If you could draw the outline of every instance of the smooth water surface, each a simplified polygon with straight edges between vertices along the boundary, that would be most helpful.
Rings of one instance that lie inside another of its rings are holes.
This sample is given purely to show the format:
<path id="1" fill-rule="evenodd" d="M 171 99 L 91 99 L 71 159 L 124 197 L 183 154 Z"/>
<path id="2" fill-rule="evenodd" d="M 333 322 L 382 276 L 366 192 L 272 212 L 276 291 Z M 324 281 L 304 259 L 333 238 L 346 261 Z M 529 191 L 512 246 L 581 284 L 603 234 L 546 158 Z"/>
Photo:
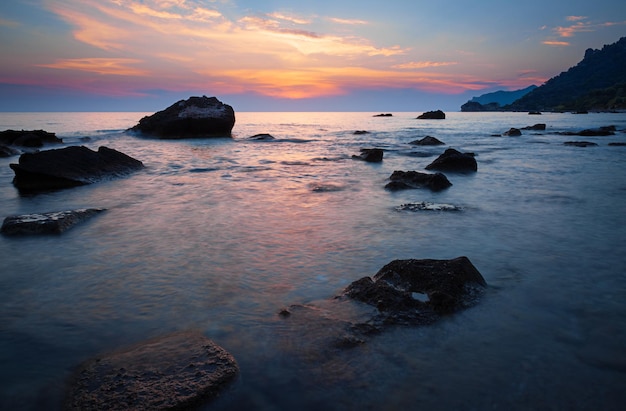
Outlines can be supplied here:
<path id="1" fill-rule="evenodd" d="M 57 133 L 67 145 L 108 146 L 142 160 L 147 168 L 126 178 L 25 197 L 13 187 L 10 164 L 18 158 L 0 159 L 0 216 L 104 206 L 107 211 L 59 236 L 0 238 L 0 409 L 58 409 L 62 400 L 64 383 L 74 367 L 95 355 L 176 330 L 198 329 L 236 356 L 242 372 L 236 384 L 207 409 L 304 410 L 308 409 L 619 410 L 626 399 L 626 147 L 609 146 L 608 142 L 626 142 L 626 133 L 605 137 L 562 136 L 554 133 L 610 125 L 626 130 L 626 114 L 602 114 L 448 113 L 446 120 L 416 120 L 417 113 L 394 113 L 394 117 L 372 117 L 372 113 L 238 113 L 232 138 L 167 141 L 135 137 L 124 132 L 146 113 L 1 113 L 0 129 L 43 129 Z M 490 285 L 480 304 L 430 327 L 392 329 L 351 350 L 331 350 L 315 342 L 325 334 L 324 326 L 313 323 L 305 330 L 294 329 L 276 313 L 291 304 L 308 304 L 327 316 L 341 316 L 331 299 L 352 281 L 374 273 L 395 258 L 451 258 L 467 255 Z M 437 194 L 427 190 L 385 191 L 386 180 L 394 170 L 422 170 L 449 146 L 476 154 L 478 173 L 447 174 L 453 186 Z M 397 211 L 399 205 L 422 201 L 462 206 L 462 212 Z M 385 148 L 383 163 L 371 164 L 351 159 L 362 148 Z M 522 137 L 496 137 L 511 127 L 522 127 L 546 122 L 546 132 L 525 131 Z M 430 134 L 448 145 L 424 148 L 407 144 Z M 594 141 L 599 146 L 582 148 L 562 145 L 571 140 Z M 271 133 L 275 141 L 253 141 L 247 138 L 258 133 Z"/>

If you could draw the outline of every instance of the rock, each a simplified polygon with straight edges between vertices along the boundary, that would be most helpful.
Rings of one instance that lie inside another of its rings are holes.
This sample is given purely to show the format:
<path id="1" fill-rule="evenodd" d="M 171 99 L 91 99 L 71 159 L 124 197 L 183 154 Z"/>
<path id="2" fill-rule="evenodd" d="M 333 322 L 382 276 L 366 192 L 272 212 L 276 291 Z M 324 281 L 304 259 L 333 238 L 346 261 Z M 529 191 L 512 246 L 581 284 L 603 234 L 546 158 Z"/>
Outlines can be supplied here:
<path id="1" fill-rule="evenodd" d="M 235 123 L 235 116 L 233 108 L 229 105 L 223 103 L 214 97 L 191 97 L 186 100 L 181 100 L 162 111 L 157 112 L 153 115 L 142 118 L 136 126 L 132 127 L 129 131 L 166 139 L 214 137 L 230 137 L 232 129 Z"/>
<path id="2" fill-rule="evenodd" d="M 365 130 L 357 130 L 353 132 L 354 135 L 358 135 L 369 134 L 369 132 Z"/>
<path id="3" fill-rule="evenodd" d="M 409 144 L 416 145 L 427 146 L 440 145 L 444 145 L 446 144 L 436 138 L 431 136 L 426 136 L 424 138 L 410 142 Z"/>
<path id="4" fill-rule="evenodd" d="M 11 146 L 27 147 L 32 148 L 42 147 L 45 143 L 62 143 L 62 140 L 56 137 L 55 133 L 48 132 L 43 130 L 23 130 L 19 131 L 15 130 L 6 130 L 1 132 L 0 133 L 0 144 Z"/>
<path id="5" fill-rule="evenodd" d="M 462 153 L 452 148 L 449 148 L 430 164 L 425 168 L 428 170 L 451 171 L 458 172 L 477 172 L 477 163 L 472 153 Z"/>
<path id="6" fill-rule="evenodd" d="M 457 206 L 450 204 L 445 204 L 425 202 L 418 202 L 416 203 L 409 203 L 403 204 L 395 208 L 400 211 L 462 211 L 462 207 Z"/>
<path id="7" fill-rule="evenodd" d="M 558 132 L 554 134 L 570 136 L 607 136 L 615 134 L 616 128 L 613 124 L 610 126 L 604 126 L 594 129 L 583 129 L 585 130 L 570 132 L 572 131 L 562 132 Z"/>
<path id="8" fill-rule="evenodd" d="M 425 259 L 395 260 L 384 266 L 373 278 L 365 277 L 350 284 L 342 294 L 348 297 L 376 307 L 380 317 L 377 321 L 387 324 L 421 325 L 433 323 L 441 316 L 467 308 L 475 304 L 487 285 L 483 277 L 466 256 L 462 256 L 451 260 L 443 260 Z"/>
<path id="9" fill-rule="evenodd" d="M 362 160 L 368 162 L 382 162 L 383 158 L 383 150 L 378 148 L 371 149 L 361 149 L 361 154 L 357 156 L 356 154 L 351 157 L 354 159 Z"/>
<path id="10" fill-rule="evenodd" d="M 11 216 L 5 218 L 0 230 L 3 234 L 10 235 L 52 234 L 59 234 L 67 230 L 77 224 L 105 210 L 101 208 L 90 208 L 88 209 L 81 209 L 66 211 L 42 213 L 43 214 L 31 214 Z"/>
<path id="11" fill-rule="evenodd" d="M 530 130 L 541 131 L 546 130 L 546 124 L 540 123 L 538 123 L 532 126 L 523 127 L 522 130 Z"/>
<path id="12" fill-rule="evenodd" d="M 424 113 L 417 117 L 417 119 L 435 119 L 439 120 L 440 119 L 445 119 L 445 114 L 444 112 L 440 110 L 435 110 L 437 111 L 429 111 Z"/>
<path id="13" fill-rule="evenodd" d="M 452 185 L 445 175 L 441 173 L 432 174 L 415 171 L 401 171 L 395 170 L 389 178 L 390 182 L 384 188 L 395 191 L 396 190 L 422 188 L 427 188 L 433 191 L 440 191 L 449 187 Z"/>
<path id="14" fill-rule="evenodd" d="M 238 366 L 231 354 L 198 332 L 179 332 L 143 342 L 135 346 L 117 351 L 86 362 L 78 368 L 69 383 L 65 404 L 65 409 L 98 410 L 178 410 L 194 408 L 216 397 L 231 383 L 235 380 L 239 372 Z"/>
<path id="15" fill-rule="evenodd" d="M 390 113 L 383 113 L 375 115 L 372 117 L 390 117 L 393 115 Z"/>
<path id="16" fill-rule="evenodd" d="M 527 114 L 532 115 L 540 115 L 543 114 L 539 111 L 531 111 Z"/>
<path id="17" fill-rule="evenodd" d="M 520 130 L 521 129 L 514 128 L 510 128 L 510 129 L 502 134 L 504 136 L 521 136 L 522 134 Z"/>
<path id="18" fill-rule="evenodd" d="M 626 142 L 612 142 L 607 144 L 610 146 L 626 146 Z"/>
<path id="19" fill-rule="evenodd" d="M 599 144 L 593 143 L 595 142 L 581 141 L 568 141 L 563 144 L 567 146 L 584 147 L 596 146 Z"/>
<path id="20" fill-rule="evenodd" d="M 9 164 L 15 173 L 13 183 L 18 189 L 35 191 L 64 188 L 88 184 L 108 178 L 115 177 L 121 177 L 144 167 L 140 161 L 118 151 L 102 146 L 96 152 L 83 146 L 71 146 L 66 148 L 21 154 L 18 164 Z"/>
<path id="21" fill-rule="evenodd" d="M 4 158 L 14 156 L 20 154 L 20 152 L 6 145 L 0 144 L 0 158 Z"/>
<path id="22" fill-rule="evenodd" d="M 249 140 L 262 141 L 271 141 L 275 140 L 275 136 L 274 138 L 271 134 L 265 133 L 260 133 L 262 134 L 257 134 L 252 136 L 248 138 Z"/>

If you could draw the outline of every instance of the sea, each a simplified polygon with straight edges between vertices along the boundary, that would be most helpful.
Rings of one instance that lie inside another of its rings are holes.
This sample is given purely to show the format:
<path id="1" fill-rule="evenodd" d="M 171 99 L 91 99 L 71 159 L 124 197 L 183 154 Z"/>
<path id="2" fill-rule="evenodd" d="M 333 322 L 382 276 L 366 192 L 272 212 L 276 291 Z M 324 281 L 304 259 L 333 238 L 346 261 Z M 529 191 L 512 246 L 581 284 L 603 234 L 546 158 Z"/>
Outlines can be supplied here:
<path id="1" fill-rule="evenodd" d="M 22 194 L 12 185 L 14 157 L 0 159 L 0 217 L 101 206 L 106 211 L 59 235 L 0 237 L 0 410 L 60 410 L 68 378 L 82 361 L 155 337 L 185 330 L 198 330 L 235 356 L 241 372 L 237 380 L 217 400 L 199 407 L 203 410 L 622 410 L 626 401 L 626 147 L 608 143 L 626 143 L 626 113 L 447 113 L 446 120 L 418 120 L 419 112 L 397 112 L 383 118 L 367 112 L 237 112 L 232 138 L 161 140 L 135 136 L 125 131 L 149 113 L 0 113 L 0 129 L 43 129 L 57 134 L 64 142 L 45 149 L 76 145 L 114 148 L 144 162 L 145 169 L 125 177 L 74 188 L 36 194 Z M 486 280 L 488 287 L 476 306 L 445 317 L 433 325 L 417 327 L 395 326 L 350 348 L 334 349 L 325 343 L 326 322 L 311 320 L 296 328 L 297 312 L 286 318 L 278 313 L 295 305 L 308 307 L 327 319 L 347 319 L 359 310 L 335 299 L 350 282 L 372 275 L 394 259 L 449 259 L 466 255 Z M 445 173 L 453 186 L 438 192 L 422 189 L 389 191 L 384 188 L 393 170 L 422 170 L 447 148 L 474 153 L 479 169 L 474 173 Z M 599 137 L 566 136 L 558 133 L 614 125 L 616 135 Z M 385 156 L 380 164 L 352 159 L 364 148 L 382 148 Z M 412 209 L 403 205 L 423 202 L 456 206 L 458 211 Z M 501 136 L 506 130 L 546 123 L 546 131 L 524 130 L 519 137 Z M 409 144 L 428 135 L 446 144 L 426 147 Z M 567 146 L 565 142 L 585 140 L 598 145 L 586 147 Z M 249 137 L 268 132 L 275 139 L 261 142 Z"/>

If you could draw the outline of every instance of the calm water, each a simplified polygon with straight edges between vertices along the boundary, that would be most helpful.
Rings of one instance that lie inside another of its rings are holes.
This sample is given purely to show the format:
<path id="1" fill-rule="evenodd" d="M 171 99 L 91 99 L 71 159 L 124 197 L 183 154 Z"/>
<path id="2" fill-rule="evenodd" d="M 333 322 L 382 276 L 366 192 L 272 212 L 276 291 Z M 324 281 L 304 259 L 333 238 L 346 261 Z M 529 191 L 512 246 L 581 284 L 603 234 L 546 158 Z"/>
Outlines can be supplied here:
<path id="1" fill-rule="evenodd" d="M 0 409 L 57 409 L 62 398 L 63 382 L 78 363 L 99 353 L 176 330 L 199 329 L 237 357 L 242 374 L 232 389 L 206 409 L 292 410 L 297 409 L 622 410 L 626 392 L 626 147 L 609 147 L 607 142 L 626 142 L 624 132 L 610 137 L 564 137 L 552 132 L 610 125 L 626 130 L 626 114 L 545 114 L 538 117 L 520 113 L 449 113 L 445 121 L 414 120 L 418 113 L 395 113 L 391 118 L 374 118 L 371 113 L 238 113 L 233 139 L 162 141 L 138 138 L 125 134 L 145 113 L 1 113 L 0 129 L 43 129 L 55 132 L 69 145 L 109 146 L 143 161 L 147 169 L 128 178 L 34 196 L 21 196 L 11 184 L 13 173 L 8 164 L 18 158 L 0 159 L 0 216 L 104 206 L 108 211 L 57 237 L 0 238 Z M 315 342 L 324 335 L 323 327 L 294 328 L 276 314 L 281 307 L 305 302 L 331 317 L 334 305 L 327 301 L 349 283 L 398 258 L 452 258 L 466 254 L 491 286 L 479 305 L 430 327 L 393 329 L 352 350 L 333 351 Z M 393 170 L 423 170 L 445 147 L 420 148 L 406 144 L 428 134 L 455 148 L 476 153 L 479 170 L 475 175 L 447 174 L 454 186 L 437 194 L 424 189 L 390 193 L 383 188 Z M 412 212 L 395 210 L 402 204 L 421 200 L 463 206 L 463 212 Z M 350 159 L 361 148 L 385 148 L 383 164 L 370 164 Z M 523 137 L 493 137 L 494 133 L 541 122 L 548 124 L 547 132 L 526 131 Z M 598 142 L 598 147 L 579 148 L 562 145 L 572 139 Z M 248 136 L 270 132 L 278 140 L 271 142 L 247 141 Z M 368 130 L 369 134 L 353 135 L 354 130 Z"/>

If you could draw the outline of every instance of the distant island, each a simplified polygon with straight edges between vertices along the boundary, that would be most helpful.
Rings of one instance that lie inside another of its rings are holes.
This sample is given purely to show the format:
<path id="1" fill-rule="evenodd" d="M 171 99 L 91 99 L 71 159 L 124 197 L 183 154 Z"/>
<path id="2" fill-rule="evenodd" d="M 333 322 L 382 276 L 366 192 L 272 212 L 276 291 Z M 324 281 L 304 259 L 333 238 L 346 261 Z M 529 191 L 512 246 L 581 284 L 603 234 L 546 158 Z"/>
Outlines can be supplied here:
<path id="1" fill-rule="evenodd" d="M 467 112 L 486 111 L 499 111 L 502 107 L 511 104 L 538 87 L 536 85 L 532 85 L 523 89 L 512 91 L 504 91 L 502 90 L 481 95 L 482 96 L 474 97 L 466 103 L 461 106 L 461 111 Z"/>
<path id="2" fill-rule="evenodd" d="M 622 37 L 618 42 L 606 46 L 599 50 L 587 49 L 582 61 L 575 66 L 549 80 L 541 86 L 510 92 L 501 92 L 491 93 L 476 97 L 461 106 L 461 111 L 603 111 L 626 110 L 626 42 L 626 37 Z M 511 96 L 517 93 L 522 94 L 514 101 L 502 103 L 498 98 L 502 96 Z"/>

